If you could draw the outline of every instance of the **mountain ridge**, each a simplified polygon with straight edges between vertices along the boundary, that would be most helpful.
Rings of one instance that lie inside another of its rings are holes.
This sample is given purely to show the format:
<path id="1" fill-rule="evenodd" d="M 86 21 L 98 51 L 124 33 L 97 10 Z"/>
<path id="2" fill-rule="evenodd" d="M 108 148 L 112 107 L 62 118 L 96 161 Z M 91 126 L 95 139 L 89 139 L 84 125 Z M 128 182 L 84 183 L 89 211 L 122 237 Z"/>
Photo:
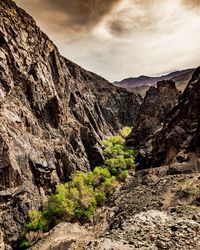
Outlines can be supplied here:
<path id="1" fill-rule="evenodd" d="M 143 75 L 136 77 L 129 77 L 122 80 L 113 82 L 113 84 L 119 85 L 132 84 L 137 86 L 140 85 L 148 85 L 148 81 L 150 86 L 151 84 L 152 86 L 152 81 L 155 85 L 158 81 L 165 80 L 170 80 L 170 79 L 178 77 L 186 73 L 190 72 L 194 70 L 194 68 L 191 68 L 187 69 L 181 70 L 170 72 L 170 73 L 158 76 L 149 76 Z M 145 82 L 147 83 L 144 83 Z"/>

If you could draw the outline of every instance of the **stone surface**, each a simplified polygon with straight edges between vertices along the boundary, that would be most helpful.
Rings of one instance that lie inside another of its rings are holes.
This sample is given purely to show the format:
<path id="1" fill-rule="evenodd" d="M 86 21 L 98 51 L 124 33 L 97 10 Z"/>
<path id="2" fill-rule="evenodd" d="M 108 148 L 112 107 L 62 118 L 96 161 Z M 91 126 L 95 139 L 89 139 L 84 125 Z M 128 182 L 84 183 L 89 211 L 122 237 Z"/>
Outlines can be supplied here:
<path id="1" fill-rule="evenodd" d="M 85 70 L 60 55 L 56 47 L 48 37 L 37 27 L 35 22 L 26 12 L 19 8 L 10 0 L 0 0 L 0 118 L 1 125 L 0 130 L 0 226 L 2 231 L 1 244 L 8 243 L 14 246 L 25 222 L 28 210 L 38 208 L 45 200 L 45 196 L 54 192 L 56 184 L 67 181 L 70 174 L 77 169 L 86 171 L 103 161 L 99 143 L 103 136 L 109 135 L 123 126 L 134 124 L 141 100 L 139 96 L 114 86 L 101 77 Z"/>
<path id="2" fill-rule="evenodd" d="M 169 113 L 166 118 L 163 127 L 154 137 L 152 145 L 153 145 L 152 150 L 149 155 L 145 164 L 154 167 L 162 165 L 170 165 L 170 170 L 175 172 L 180 171 L 200 171 L 200 164 L 199 160 L 200 152 L 200 142 L 199 138 L 200 132 L 200 67 L 195 71 L 191 80 L 183 93 L 180 97 L 178 102 Z"/>
<path id="3" fill-rule="evenodd" d="M 77 249 L 81 249 L 84 244 L 89 241 L 94 239 L 94 233 L 90 232 L 83 227 L 78 225 L 79 224 L 64 223 L 60 223 L 62 224 L 57 225 L 54 229 L 50 231 L 48 235 L 45 237 L 39 242 L 32 247 L 31 246 L 31 250 L 58 250 Z"/>
<path id="4" fill-rule="evenodd" d="M 148 162 L 143 163 L 143 158 L 151 152 L 152 148 L 152 140 L 156 132 L 161 129 L 164 121 L 170 110 L 175 104 L 180 94 L 175 85 L 175 82 L 170 80 L 158 82 L 156 88 L 152 86 L 147 92 L 138 114 L 136 123 L 133 127 L 132 132 L 127 139 L 127 145 L 138 149 L 138 154 L 139 168 L 143 168 L 148 167 Z"/>
<path id="5" fill-rule="evenodd" d="M 131 177 L 118 193 L 113 197 L 113 205 L 115 208 L 115 215 L 111 221 L 109 230 L 98 239 L 88 243 L 83 249 L 92 250 L 130 249 L 151 250 L 169 249 L 172 250 L 181 249 L 185 250 L 192 249 L 199 250 L 200 242 L 200 237 L 199 233 L 200 227 L 200 206 L 194 205 L 195 201 L 200 195 L 200 181 L 199 183 L 200 174 L 191 174 L 167 175 L 167 169 L 157 169 L 153 170 L 136 172 L 136 176 Z M 189 192 L 188 189 L 193 190 L 198 190 L 195 192 Z M 185 195 L 185 191 L 189 193 L 189 195 Z"/>

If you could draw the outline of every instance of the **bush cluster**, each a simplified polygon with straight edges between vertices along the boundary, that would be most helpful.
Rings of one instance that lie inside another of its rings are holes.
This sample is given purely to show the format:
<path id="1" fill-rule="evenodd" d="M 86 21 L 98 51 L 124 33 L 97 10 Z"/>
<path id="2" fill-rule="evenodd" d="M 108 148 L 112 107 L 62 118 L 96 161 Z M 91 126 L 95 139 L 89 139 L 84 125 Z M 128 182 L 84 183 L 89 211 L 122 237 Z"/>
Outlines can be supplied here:
<path id="1" fill-rule="evenodd" d="M 47 203 L 41 211 L 29 211 L 29 217 L 30 222 L 26 225 L 28 230 L 41 230 L 46 231 L 62 221 L 87 221 L 93 216 L 96 208 L 105 204 L 107 199 L 114 191 L 118 186 L 120 181 L 123 181 L 128 175 L 128 170 L 135 167 L 135 151 L 126 147 L 124 144 L 124 140 L 131 130 L 130 128 L 125 128 L 120 131 L 119 135 L 111 137 L 101 142 L 104 148 L 103 152 L 105 156 L 105 166 L 97 167 L 92 171 L 86 173 L 79 171 L 73 174 L 70 181 L 64 184 L 57 185 L 56 194 L 49 196 Z"/>
<path id="2" fill-rule="evenodd" d="M 105 204 L 106 198 L 112 194 L 116 188 L 118 184 L 115 177 L 111 175 L 107 168 L 100 167 L 96 167 L 93 171 L 86 173 L 79 171 L 74 174 L 69 182 L 57 186 L 55 194 L 50 196 L 46 205 L 42 211 L 32 211 L 29 213 L 30 223 L 26 225 L 29 230 L 41 230 L 46 231 L 62 221 L 85 221 L 91 218 L 94 213 L 97 206 L 101 206 Z"/>
<path id="3" fill-rule="evenodd" d="M 105 158 L 105 166 L 109 171 L 112 175 L 119 177 L 117 178 L 123 181 L 127 176 L 128 174 L 128 170 L 135 168 L 135 157 L 136 151 L 132 149 L 131 149 L 124 145 L 125 137 L 127 137 L 130 132 L 130 128 L 125 128 L 119 131 L 121 135 L 119 135 L 111 137 L 106 140 L 102 141 L 102 145 L 104 146 L 104 150 L 103 150 Z"/>

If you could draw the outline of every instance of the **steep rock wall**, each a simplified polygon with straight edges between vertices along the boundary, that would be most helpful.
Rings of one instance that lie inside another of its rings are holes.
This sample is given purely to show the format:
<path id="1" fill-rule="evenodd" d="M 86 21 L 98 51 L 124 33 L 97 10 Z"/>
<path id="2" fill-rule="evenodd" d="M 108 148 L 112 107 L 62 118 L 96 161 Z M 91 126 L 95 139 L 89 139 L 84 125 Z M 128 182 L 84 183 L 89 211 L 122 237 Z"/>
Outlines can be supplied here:
<path id="1" fill-rule="evenodd" d="M 55 189 L 56 184 L 67 181 L 70 174 L 77 169 L 85 171 L 100 163 L 103 159 L 99 145 L 100 140 L 105 136 L 116 131 L 122 126 L 134 124 L 140 104 L 141 98 L 134 94 L 114 86 L 101 77 L 85 70 L 60 55 L 56 47 L 48 37 L 37 27 L 35 22 L 26 12 L 19 8 L 10 0 L 1 0 L 0 5 L 0 118 L 1 125 L 0 130 L 0 209 L 1 213 L 0 226 L 1 241 L 14 244 L 21 231 L 29 209 L 38 208 L 45 200 L 45 195 L 52 193 Z"/>
<path id="2" fill-rule="evenodd" d="M 161 81 L 157 83 L 157 87 L 152 86 L 147 92 L 139 111 L 135 125 L 133 127 L 132 132 L 128 138 L 126 143 L 130 146 L 136 148 L 138 151 L 138 160 L 139 164 L 138 169 L 149 168 L 148 161 L 149 154 L 152 149 L 152 141 L 155 135 L 162 127 L 166 117 L 171 109 L 175 104 L 179 97 L 180 93 L 177 89 L 174 82 L 170 80 L 165 81 Z"/>
<path id="3" fill-rule="evenodd" d="M 155 136 L 153 143 L 153 149 L 151 153 L 151 165 L 154 166 L 166 165 L 171 166 L 171 171 L 175 171 L 179 172 L 178 168 L 183 168 L 182 172 L 183 171 L 200 171 L 200 163 L 199 159 L 200 153 L 200 142 L 199 138 L 200 134 L 200 67 L 197 68 L 184 92 L 179 99 L 179 101 L 175 107 L 171 110 L 166 119 L 163 128 Z"/>

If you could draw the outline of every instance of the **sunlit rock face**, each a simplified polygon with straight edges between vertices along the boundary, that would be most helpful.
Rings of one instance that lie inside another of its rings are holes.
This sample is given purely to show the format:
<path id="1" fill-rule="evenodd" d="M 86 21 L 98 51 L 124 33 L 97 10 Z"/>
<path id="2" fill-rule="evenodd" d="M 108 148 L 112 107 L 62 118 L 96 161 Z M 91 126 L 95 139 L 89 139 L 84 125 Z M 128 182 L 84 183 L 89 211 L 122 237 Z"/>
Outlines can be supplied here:
<path id="1" fill-rule="evenodd" d="M 114 86 L 101 77 L 85 70 L 60 55 L 56 47 L 48 37 L 36 26 L 35 22 L 26 12 L 18 8 L 11 0 L 2 0 L 0 4 L 1 13 L 0 28 L 0 118 L 1 123 L 0 132 L 0 181 L 1 217 L 0 224 L 2 240 L 6 244 L 10 244 L 14 246 L 25 222 L 28 210 L 39 207 L 45 200 L 45 194 L 51 194 L 55 189 L 56 184 L 67 181 L 70 174 L 78 169 L 86 171 L 103 161 L 100 146 L 100 141 L 103 137 L 116 131 L 122 126 L 134 124 L 140 104 L 141 98 L 134 94 Z"/>

